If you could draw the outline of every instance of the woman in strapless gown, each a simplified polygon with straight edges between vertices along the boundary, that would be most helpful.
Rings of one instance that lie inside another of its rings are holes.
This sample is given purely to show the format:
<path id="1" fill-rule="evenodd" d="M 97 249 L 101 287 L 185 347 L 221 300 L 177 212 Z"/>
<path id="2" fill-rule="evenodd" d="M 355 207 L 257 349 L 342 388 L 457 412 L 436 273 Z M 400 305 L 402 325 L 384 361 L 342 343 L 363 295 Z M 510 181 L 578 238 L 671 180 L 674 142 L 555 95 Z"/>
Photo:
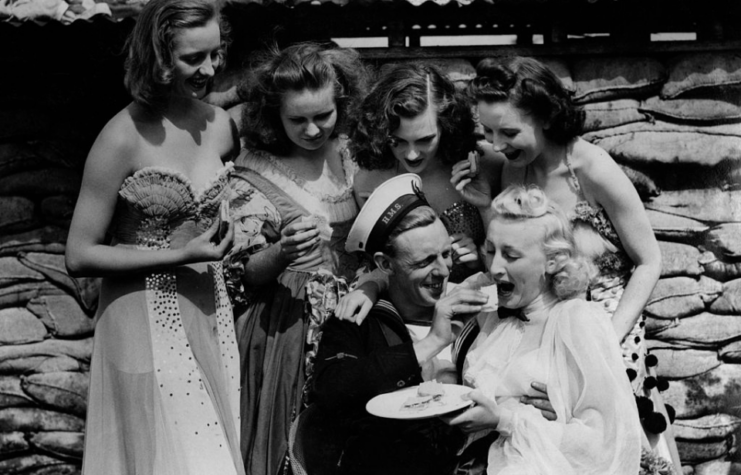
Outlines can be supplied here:
<path id="1" fill-rule="evenodd" d="M 218 233 L 221 202 L 229 197 L 229 176 L 233 165 L 222 160 L 233 153 L 235 143 L 228 113 L 199 101 L 206 93 L 211 79 L 222 63 L 223 49 L 219 12 L 208 0 L 151 0 L 144 8 L 130 38 L 125 82 L 135 101 L 115 116 L 100 133 L 89 154 L 67 244 L 66 262 L 71 275 L 103 276 L 91 364 L 83 469 L 83 474 L 131 475 L 244 474 L 239 448 L 239 362 L 231 308 L 221 270 L 221 260 L 231 246 L 233 234 L 228 218 L 225 234 Z M 168 46 L 154 54 L 160 43 L 152 35 L 164 31 Z"/>
<path id="2" fill-rule="evenodd" d="M 483 223 L 477 209 L 465 201 L 449 181 L 453 164 L 473 154 L 472 160 L 488 167 L 475 150 L 474 123 L 469 105 L 452 83 L 436 67 L 422 63 L 394 65 L 385 70 L 363 102 L 352 130 L 350 146 L 354 157 L 361 169 L 356 177 L 354 189 L 358 201 L 361 205 L 381 182 L 403 173 L 415 173 L 422 179 L 422 188 L 432 208 L 437 211 L 451 236 L 456 257 L 450 277 L 451 282 L 458 283 L 482 269 L 476 248 L 483 243 L 485 231 Z"/>

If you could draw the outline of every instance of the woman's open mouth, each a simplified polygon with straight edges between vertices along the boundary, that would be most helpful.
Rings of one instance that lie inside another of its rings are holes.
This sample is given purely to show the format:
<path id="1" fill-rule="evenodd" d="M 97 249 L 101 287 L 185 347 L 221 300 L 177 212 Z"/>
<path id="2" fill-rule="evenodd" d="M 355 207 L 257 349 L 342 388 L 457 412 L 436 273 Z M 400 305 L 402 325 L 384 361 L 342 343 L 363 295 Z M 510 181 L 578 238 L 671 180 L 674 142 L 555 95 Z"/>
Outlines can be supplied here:
<path id="1" fill-rule="evenodd" d="M 497 293 L 500 298 L 505 298 L 510 295 L 511 295 L 515 288 L 515 284 L 508 282 L 497 282 Z"/>
<path id="2" fill-rule="evenodd" d="M 520 157 L 521 153 L 521 150 L 513 150 L 515 151 L 503 152 L 508 161 L 513 161 Z"/>

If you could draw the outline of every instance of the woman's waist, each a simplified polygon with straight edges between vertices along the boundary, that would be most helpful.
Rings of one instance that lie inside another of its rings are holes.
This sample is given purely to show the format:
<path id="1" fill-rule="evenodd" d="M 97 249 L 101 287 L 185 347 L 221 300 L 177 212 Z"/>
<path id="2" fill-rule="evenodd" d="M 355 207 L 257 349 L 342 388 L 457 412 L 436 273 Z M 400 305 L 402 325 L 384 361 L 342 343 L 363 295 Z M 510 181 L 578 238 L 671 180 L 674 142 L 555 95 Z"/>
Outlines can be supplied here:
<path id="1" fill-rule="evenodd" d="M 141 250 L 146 249 L 154 250 L 163 249 L 179 249 L 184 247 L 188 242 L 204 233 L 210 225 L 202 220 L 189 219 L 176 221 L 169 223 L 143 223 L 137 226 L 119 226 L 111 231 L 112 239 L 111 245 L 122 245 L 136 248 Z"/>
<path id="2" fill-rule="evenodd" d="M 606 274 L 613 275 L 628 272 L 633 268 L 633 263 L 630 258 L 621 246 L 617 245 L 593 228 L 582 224 L 576 223 L 574 229 L 574 237 L 577 249 L 584 256 L 596 267 L 596 271 L 600 274 Z"/>
<path id="3" fill-rule="evenodd" d="M 177 280 L 192 279 L 213 281 L 210 266 L 219 261 L 208 262 L 204 261 L 184 264 L 175 265 L 154 270 L 147 270 L 132 272 L 120 275 L 114 275 L 103 277 L 102 282 L 108 285 L 117 285 L 123 283 L 131 283 L 145 280 L 155 275 L 170 274 L 174 276 Z M 118 242 L 112 242 L 109 246 L 142 251 L 155 251 L 163 249 L 149 248 L 144 248 L 137 244 Z"/>
<path id="4" fill-rule="evenodd" d="M 303 274 L 311 275 L 317 272 L 326 272 L 349 279 L 352 279 L 359 265 L 357 257 L 351 254 L 347 253 L 342 249 L 326 241 L 313 251 L 297 259 L 286 268 L 284 273 Z"/>
<path id="5" fill-rule="evenodd" d="M 335 265 L 326 265 L 328 264 L 323 262 L 320 264 L 315 266 L 297 267 L 290 266 L 281 273 L 278 279 L 281 282 L 291 281 L 296 279 L 307 280 L 316 275 L 322 273 L 327 273 L 344 279 L 350 282 L 354 276 L 347 268 L 342 268 Z"/>

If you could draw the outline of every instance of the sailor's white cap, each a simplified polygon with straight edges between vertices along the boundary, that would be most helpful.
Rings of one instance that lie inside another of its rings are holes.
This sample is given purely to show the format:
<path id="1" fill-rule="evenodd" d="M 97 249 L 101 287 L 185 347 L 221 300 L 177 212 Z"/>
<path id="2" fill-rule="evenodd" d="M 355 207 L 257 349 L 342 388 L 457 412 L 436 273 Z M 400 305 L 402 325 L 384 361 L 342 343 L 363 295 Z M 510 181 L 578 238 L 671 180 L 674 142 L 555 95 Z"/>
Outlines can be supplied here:
<path id="1" fill-rule="evenodd" d="M 393 230 L 399 221 L 411 211 L 420 206 L 429 206 L 421 191 L 421 179 L 417 174 L 407 173 L 392 178 L 379 185 L 367 200 L 354 222 L 347 238 L 345 248 L 347 252 L 364 251 L 372 254 L 382 249 L 388 236 Z"/>

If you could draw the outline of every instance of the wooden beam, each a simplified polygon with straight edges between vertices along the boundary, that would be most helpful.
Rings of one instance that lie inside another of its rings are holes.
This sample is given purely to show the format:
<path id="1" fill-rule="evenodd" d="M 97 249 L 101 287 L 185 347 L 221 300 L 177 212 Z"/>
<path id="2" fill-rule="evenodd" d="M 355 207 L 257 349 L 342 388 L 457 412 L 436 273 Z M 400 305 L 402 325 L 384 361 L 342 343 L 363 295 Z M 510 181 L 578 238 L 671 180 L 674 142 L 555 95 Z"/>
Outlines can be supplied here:
<path id="1" fill-rule="evenodd" d="M 636 55 L 647 56 L 654 55 L 701 52 L 734 51 L 741 51 L 741 40 L 736 40 L 719 42 L 703 41 L 681 41 L 626 43 L 604 42 L 591 42 L 587 40 L 583 41 L 545 45 L 504 45 L 457 47 L 392 48 L 362 48 L 358 50 L 365 59 L 401 59 L 450 58 L 461 57 L 478 58 L 516 55 L 525 56 L 583 56 L 606 55 Z"/>
<path id="2" fill-rule="evenodd" d="M 393 20 L 388 22 L 388 43 L 389 47 L 398 48 L 406 48 L 406 34 L 403 21 L 399 20 Z"/>

